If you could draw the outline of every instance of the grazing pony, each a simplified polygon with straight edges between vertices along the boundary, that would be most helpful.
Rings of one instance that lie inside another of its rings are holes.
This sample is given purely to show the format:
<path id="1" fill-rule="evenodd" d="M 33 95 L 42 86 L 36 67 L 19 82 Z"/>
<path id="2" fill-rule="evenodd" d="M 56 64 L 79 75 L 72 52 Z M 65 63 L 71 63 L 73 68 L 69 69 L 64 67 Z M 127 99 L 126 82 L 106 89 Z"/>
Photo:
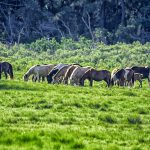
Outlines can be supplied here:
<path id="1" fill-rule="evenodd" d="M 134 85 L 134 71 L 131 69 L 122 69 L 118 70 L 111 78 L 111 82 L 113 86 L 115 82 L 118 81 L 118 85 L 123 86 L 130 85 L 130 86 Z"/>
<path id="2" fill-rule="evenodd" d="M 53 77 L 59 70 L 65 66 L 69 66 L 66 64 L 59 64 L 57 65 L 51 70 L 47 76 L 47 81 L 48 83 L 52 83 L 53 79 Z"/>
<path id="3" fill-rule="evenodd" d="M 33 66 L 25 73 L 24 77 L 24 81 L 28 81 L 28 80 L 31 74 L 32 76 L 32 74 L 35 75 L 34 78 L 37 78 L 38 82 L 40 82 L 40 77 L 46 77 L 50 71 L 54 68 L 55 65 L 51 64 L 47 64 L 49 65 L 39 65 Z"/>
<path id="4" fill-rule="evenodd" d="M 11 64 L 7 62 L 1 62 L 0 65 L 0 78 L 1 80 L 1 75 L 3 71 L 5 75 L 6 80 L 8 77 L 7 73 L 8 75 L 9 73 L 10 79 L 13 79 L 14 78 L 13 73 L 13 68 Z"/>
<path id="5" fill-rule="evenodd" d="M 68 84 L 68 81 L 73 71 L 76 67 L 79 67 L 79 65 L 74 65 L 74 64 L 70 66 L 69 67 L 67 70 L 63 79 L 63 83 L 66 84 Z"/>
<path id="6" fill-rule="evenodd" d="M 52 82 L 53 84 L 57 83 L 61 83 L 62 82 L 64 77 L 67 70 L 70 66 L 71 65 L 69 65 L 62 67 L 53 77 L 53 81 Z"/>
<path id="7" fill-rule="evenodd" d="M 148 83 L 150 87 L 150 67 L 145 66 L 147 67 L 142 67 L 134 66 L 130 68 L 135 72 L 133 73 L 138 73 L 143 74 L 143 79 L 147 78 L 148 79 Z"/>
<path id="8" fill-rule="evenodd" d="M 70 84 L 73 85 L 80 85 L 80 80 L 84 73 L 92 67 L 81 67 L 79 66 L 75 68 L 72 73 L 70 77 Z"/>
<path id="9" fill-rule="evenodd" d="M 81 78 L 80 81 L 80 85 L 84 86 L 84 80 L 88 79 L 90 82 L 90 86 L 94 85 L 93 84 L 93 80 L 96 81 L 100 81 L 104 80 L 107 84 L 108 88 L 110 85 L 111 79 L 111 75 L 110 71 L 106 70 L 100 70 L 98 71 L 92 68 L 92 69 L 87 70 Z"/>

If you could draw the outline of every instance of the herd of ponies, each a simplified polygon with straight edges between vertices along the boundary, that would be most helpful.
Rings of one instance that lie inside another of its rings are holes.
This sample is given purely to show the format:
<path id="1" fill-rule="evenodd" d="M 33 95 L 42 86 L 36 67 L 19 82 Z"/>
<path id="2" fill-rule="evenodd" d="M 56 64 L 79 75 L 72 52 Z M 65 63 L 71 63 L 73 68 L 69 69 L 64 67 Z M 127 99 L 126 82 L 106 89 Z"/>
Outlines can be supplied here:
<path id="1" fill-rule="evenodd" d="M 66 84 L 84 86 L 84 82 L 86 79 L 89 80 L 89 85 L 91 86 L 93 85 L 93 81 L 100 81 L 104 80 L 107 84 L 108 87 L 115 85 L 120 86 L 128 86 L 133 87 L 136 80 L 139 81 L 139 87 L 142 87 L 142 79 L 143 79 L 147 78 L 149 86 L 150 86 L 150 67 L 146 66 L 144 67 L 138 66 L 128 67 L 120 69 L 115 68 L 111 73 L 109 70 L 97 70 L 89 66 L 84 67 L 79 64 L 45 64 L 41 65 L 35 65 L 33 66 L 24 74 L 23 79 L 24 81 L 28 81 L 30 76 L 32 75 L 32 81 L 34 82 L 39 81 L 37 82 L 44 81 L 46 77 L 48 83 L 56 84 Z M 3 71 L 7 80 L 8 74 L 12 80 L 14 77 L 13 72 L 13 68 L 11 64 L 7 62 L 1 62 L 0 65 L 0 78 L 1 80 L 1 75 Z"/>
<path id="2" fill-rule="evenodd" d="M 33 66 L 25 73 L 24 77 L 24 81 L 28 81 L 28 80 L 31 74 L 32 76 L 32 81 L 34 82 L 39 81 L 40 83 L 40 80 L 44 81 L 46 77 L 48 83 L 57 84 L 55 83 L 60 84 L 60 83 L 65 84 L 75 85 L 84 86 L 84 82 L 86 79 L 90 81 L 89 82 L 91 87 L 93 85 L 93 81 L 100 81 L 104 80 L 109 88 L 111 85 L 126 86 L 133 86 L 135 81 L 138 80 L 140 84 L 139 83 L 139 87 L 142 87 L 142 81 L 143 77 L 148 79 L 148 83 L 150 83 L 150 67 L 140 67 L 136 66 L 129 68 L 119 69 L 115 69 L 111 72 L 107 70 L 97 70 L 89 66 L 84 67 L 79 64 L 47 64 L 45 65 L 37 65 Z"/>

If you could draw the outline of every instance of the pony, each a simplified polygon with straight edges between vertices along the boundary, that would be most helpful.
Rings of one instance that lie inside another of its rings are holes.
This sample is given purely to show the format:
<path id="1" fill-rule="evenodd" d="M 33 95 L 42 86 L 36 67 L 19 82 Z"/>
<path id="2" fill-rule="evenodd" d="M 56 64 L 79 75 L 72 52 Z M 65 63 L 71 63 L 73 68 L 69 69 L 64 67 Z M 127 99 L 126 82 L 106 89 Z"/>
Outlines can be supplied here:
<path id="1" fill-rule="evenodd" d="M 104 80 L 107 84 L 108 88 L 110 86 L 111 76 L 111 75 L 110 71 L 106 70 L 99 70 L 99 71 L 92 68 L 88 70 L 87 70 L 81 78 L 80 81 L 80 85 L 83 86 L 84 86 L 84 82 L 87 78 L 90 82 L 90 86 L 94 85 L 93 84 L 93 80 L 96 81 L 100 81 Z"/>
<path id="2" fill-rule="evenodd" d="M 32 76 L 32 74 L 35 75 L 34 78 L 37 78 L 38 82 L 40 82 L 40 77 L 46 77 L 51 70 L 56 66 L 52 64 L 47 64 L 49 65 L 35 65 L 30 68 L 25 74 L 23 78 L 24 78 L 24 81 L 28 81 L 31 74 Z"/>
<path id="3" fill-rule="evenodd" d="M 70 65 L 66 66 L 65 66 L 58 71 L 53 77 L 53 81 L 52 82 L 53 84 L 57 83 L 61 83 L 62 82 L 64 77 L 67 70 L 70 66 Z"/>
<path id="4" fill-rule="evenodd" d="M 142 76 L 143 79 L 147 78 L 148 80 L 149 88 L 150 86 L 150 67 L 148 66 L 142 67 L 136 66 L 132 66 L 131 69 L 135 72 L 133 73 L 138 73 L 143 74 L 143 78 Z"/>
<path id="5" fill-rule="evenodd" d="M 68 66 L 68 64 L 59 64 L 55 66 L 49 73 L 46 78 L 47 78 L 47 80 L 48 84 L 52 83 L 53 79 L 53 77 L 59 70 L 65 66 Z"/>
<path id="6" fill-rule="evenodd" d="M 75 68 L 72 73 L 70 77 L 70 84 L 73 85 L 80 85 L 80 80 L 84 73 L 92 67 L 87 67 L 89 66 L 85 67 L 81 67 L 79 66 Z"/>
<path id="7" fill-rule="evenodd" d="M 73 71 L 76 67 L 79 67 L 78 63 L 77 65 L 72 64 L 74 65 L 69 66 L 69 68 L 67 70 L 63 79 L 63 83 L 66 84 L 68 84 L 68 81 Z"/>
<path id="8" fill-rule="evenodd" d="M 116 79 L 115 81 L 113 80 L 112 79 L 112 78 L 117 71 L 119 71 L 119 68 L 114 68 L 116 69 L 113 69 L 111 73 L 111 77 L 112 85 L 118 85 L 119 87 L 119 80 Z"/>
<path id="9" fill-rule="evenodd" d="M 139 88 L 142 88 L 142 82 L 143 74 L 138 73 L 134 73 L 134 81 L 139 81 L 140 85 L 139 83 Z"/>
<path id="10" fill-rule="evenodd" d="M 120 69 L 115 73 L 114 74 L 111 78 L 111 82 L 113 86 L 116 81 L 118 82 L 118 85 L 123 86 L 130 85 L 130 86 L 134 85 L 134 71 L 131 69 Z"/>
<path id="11" fill-rule="evenodd" d="M 11 80 L 12 79 L 14 78 L 13 72 L 13 68 L 11 64 L 7 62 L 1 62 L 0 65 L 0 78 L 1 80 L 1 75 L 3 71 L 5 75 L 6 80 L 8 77 L 8 73 L 9 75 Z"/>

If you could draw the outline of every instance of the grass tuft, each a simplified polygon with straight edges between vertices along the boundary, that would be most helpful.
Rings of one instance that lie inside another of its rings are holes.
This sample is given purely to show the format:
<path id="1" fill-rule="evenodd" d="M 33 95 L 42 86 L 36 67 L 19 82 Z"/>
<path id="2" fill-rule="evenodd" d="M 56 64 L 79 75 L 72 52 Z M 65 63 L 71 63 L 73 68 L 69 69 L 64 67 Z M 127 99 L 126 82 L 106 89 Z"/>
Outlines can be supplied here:
<path id="1" fill-rule="evenodd" d="M 142 124 L 142 120 L 140 116 L 134 115 L 130 116 L 127 118 L 127 119 L 130 124 Z"/>

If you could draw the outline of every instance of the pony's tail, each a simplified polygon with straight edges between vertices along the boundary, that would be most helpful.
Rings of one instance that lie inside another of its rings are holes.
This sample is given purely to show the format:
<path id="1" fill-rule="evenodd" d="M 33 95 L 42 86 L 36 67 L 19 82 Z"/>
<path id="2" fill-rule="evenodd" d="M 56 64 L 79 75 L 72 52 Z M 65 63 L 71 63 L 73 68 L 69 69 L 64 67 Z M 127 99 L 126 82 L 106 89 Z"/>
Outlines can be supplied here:
<path id="1" fill-rule="evenodd" d="M 134 86 L 134 73 L 131 80 L 132 82 L 132 86 Z"/>
<path id="2" fill-rule="evenodd" d="M 13 72 L 13 68 L 11 64 L 9 66 L 9 70 L 10 78 L 13 79 L 14 77 Z"/>

